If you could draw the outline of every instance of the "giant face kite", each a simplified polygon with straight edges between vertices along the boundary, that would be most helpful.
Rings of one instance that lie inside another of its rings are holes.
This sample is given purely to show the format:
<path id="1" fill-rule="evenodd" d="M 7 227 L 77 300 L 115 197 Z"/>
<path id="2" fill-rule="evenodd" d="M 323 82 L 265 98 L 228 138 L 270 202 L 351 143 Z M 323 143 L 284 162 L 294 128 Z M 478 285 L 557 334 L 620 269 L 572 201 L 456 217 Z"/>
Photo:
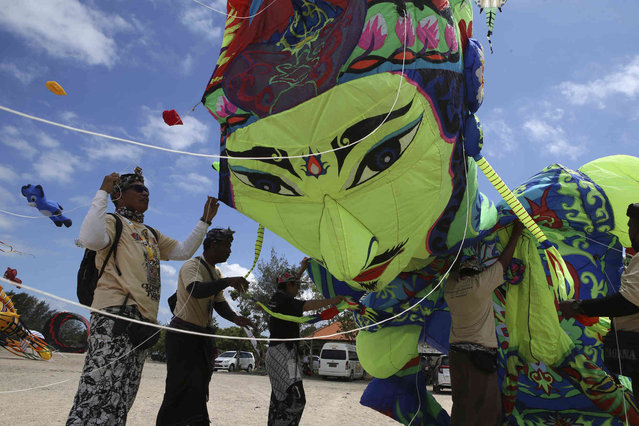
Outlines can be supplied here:
<path id="1" fill-rule="evenodd" d="M 468 34 L 460 30 L 447 1 L 422 1 L 413 3 L 345 1 L 324 2 L 295 1 L 262 10 L 252 21 L 228 19 L 226 39 L 228 46 L 223 52 L 205 97 L 207 106 L 223 126 L 222 152 L 233 159 L 221 163 L 220 199 L 263 224 L 329 269 L 332 275 L 353 287 L 373 291 L 380 290 L 409 265 L 447 248 L 446 233 L 459 210 L 465 187 L 462 157 L 458 140 L 464 110 L 462 44 L 466 44 Z M 242 15 L 254 9 L 231 1 L 228 13 Z M 459 12 L 470 14 L 468 2 Z"/>
<path id="2" fill-rule="evenodd" d="M 497 209 L 477 191 L 475 155 L 466 156 L 462 135 L 467 118 L 479 108 L 483 95 L 483 52 L 472 36 L 472 12 L 470 0 L 362 1 L 230 0 L 222 51 L 202 101 L 221 124 L 221 153 L 230 158 L 220 161 L 220 200 L 266 226 L 312 258 L 309 274 L 326 297 L 341 293 L 358 298 L 367 309 L 355 318 L 362 326 L 400 313 L 392 320 L 358 333 L 357 350 L 364 369 L 375 377 L 361 401 L 406 424 L 447 424 L 448 415 L 426 390 L 417 352 L 418 342 L 427 342 L 446 353 L 450 319 L 440 283 L 461 245 L 475 250 L 485 265 L 495 261 L 508 238 L 514 212 L 503 204 Z M 527 423 L 594 421 L 611 418 L 639 420 L 636 406 L 603 369 L 600 337 L 606 331 L 605 322 L 584 326 L 559 317 L 554 304 L 563 297 L 593 298 L 616 290 L 625 229 L 617 211 L 626 206 L 628 194 L 617 190 L 639 165 L 639 158 L 609 158 L 591 163 L 578 172 L 552 165 L 516 189 L 515 193 L 565 259 L 565 283 L 549 280 L 551 266 L 534 239 L 526 237 L 518 248 L 506 280 L 517 287 L 503 286 L 495 293 L 496 331 L 500 346 L 500 375 L 506 420 Z"/>

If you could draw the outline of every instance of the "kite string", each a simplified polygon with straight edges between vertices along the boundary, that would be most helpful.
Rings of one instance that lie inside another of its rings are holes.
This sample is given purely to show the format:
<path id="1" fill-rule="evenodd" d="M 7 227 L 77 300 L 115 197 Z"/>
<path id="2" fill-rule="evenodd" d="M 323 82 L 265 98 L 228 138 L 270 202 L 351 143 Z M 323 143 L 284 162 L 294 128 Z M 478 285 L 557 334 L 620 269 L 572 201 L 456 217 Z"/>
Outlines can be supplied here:
<path id="1" fill-rule="evenodd" d="M 457 252 L 454 260 L 433 291 L 441 285 L 443 279 L 447 277 L 450 272 L 457 261 L 463 249 L 465 240 L 467 235 L 468 225 L 470 217 L 470 198 L 467 193 L 466 200 L 466 217 L 463 236 L 459 244 L 459 248 Z M 465 148 L 465 144 L 462 144 L 462 154 L 464 165 L 463 169 L 465 178 L 466 190 L 467 188 L 468 177 L 467 170 L 468 166 Z M 419 403 L 417 411 L 407 426 L 410 426 L 417 416 L 421 408 L 421 398 L 419 398 Z M 420 391 L 416 374 L 416 387 L 418 396 L 420 395 Z M 424 316 L 423 325 L 424 329 L 426 326 L 426 316 Z M 420 369 L 421 367 L 421 361 L 420 363 Z"/>
<path id="2" fill-rule="evenodd" d="M 191 0 L 194 2 L 210 10 L 225 16 L 227 17 L 231 17 L 235 19 L 251 19 L 259 15 L 265 11 L 271 6 L 275 4 L 279 0 L 274 0 L 265 7 L 253 15 L 243 16 L 236 16 L 213 8 L 197 0 Z"/>

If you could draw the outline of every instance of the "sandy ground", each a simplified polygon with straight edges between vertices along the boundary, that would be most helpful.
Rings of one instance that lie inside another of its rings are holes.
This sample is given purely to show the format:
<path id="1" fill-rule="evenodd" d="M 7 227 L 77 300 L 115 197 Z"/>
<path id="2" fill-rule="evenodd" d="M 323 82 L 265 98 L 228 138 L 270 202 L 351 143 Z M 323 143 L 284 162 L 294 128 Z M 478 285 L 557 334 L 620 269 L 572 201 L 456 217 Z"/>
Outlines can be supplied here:
<path id="1" fill-rule="evenodd" d="M 0 418 L 3 424 L 24 425 L 59 425 L 64 424 L 74 396 L 84 359 L 84 354 L 57 354 L 49 361 L 35 361 L 16 357 L 3 350 L 0 354 Z M 351 382 L 310 378 L 304 381 L 307 402 L 301 424 L 322 426 L 343 425 L 389 425 L 398 424 L 389 418 L 358 403 L 361 395 L 368 382 L 360 380 Z M 232 373 L 222 371 L 214 373 L 210 388 L 211 394 L 208 407 L 213 425 L 266 425 L 270 388 L 268 377 L 244 372 Z M 127 425 L 151 425 L 155 423 L 155 417 L 162 401 L 167 364 L 155 362 L 149 359 L 145 364 L 140 388 L 135 402 L 129 414 Z M 450 393 L 435 396 L 449 413 L 452 405 Z"/>

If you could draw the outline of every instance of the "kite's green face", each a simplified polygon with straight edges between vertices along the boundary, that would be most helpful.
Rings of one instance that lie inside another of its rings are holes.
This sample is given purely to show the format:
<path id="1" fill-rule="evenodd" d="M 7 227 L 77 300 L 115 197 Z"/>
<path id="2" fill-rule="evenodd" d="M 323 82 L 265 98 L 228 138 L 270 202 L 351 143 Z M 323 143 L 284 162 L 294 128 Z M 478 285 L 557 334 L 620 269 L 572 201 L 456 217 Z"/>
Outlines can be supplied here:
<path id="1" fill-rule="evenodd" d="M 290 110 L 265 118 L 230 135 L 226 143 L 227 154 L 232 157 L 267 157 L 262 160 L 229 159 L 232 198 L 236 208 L 293 244 L 300 250 L 325 265 L 331 274 L 355 287 L 373 291 L 383 288 L 404 269 L 412 258 L 426 258 L 425 240 L 433 224 L 440 216 L 451 195 L 452 185 L 449 169 L 454 143 L 442 136 L 438 120 L 427 97 L 406 79 L 395 74 L 384 73 L 343 84 Z M 271 158 L 309 155 L 302 158 Z"/>

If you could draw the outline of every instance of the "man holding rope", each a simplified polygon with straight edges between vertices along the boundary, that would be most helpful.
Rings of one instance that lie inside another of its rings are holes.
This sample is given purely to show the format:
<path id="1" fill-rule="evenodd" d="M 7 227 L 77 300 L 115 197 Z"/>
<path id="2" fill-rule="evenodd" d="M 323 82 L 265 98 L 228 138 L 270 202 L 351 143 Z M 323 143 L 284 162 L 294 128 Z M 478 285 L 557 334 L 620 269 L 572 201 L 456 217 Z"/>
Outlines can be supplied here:
<path id="1" fill-rule="evenodd" d="M 605 316 L 614 318 L 612 328 L 604 339 L 604 360 L 607 367 L 612 371 L 631 378 L 635 400 L 639 402 L 639 343 L 639 289 L 639 255 L 635 254 L 622 276 L 619 292 L 602 298 L 577 300 L 571 299 L 561 302 L 558 307 L 566 319 L 581 315 L 592 317 Z M 629 229 L 628 234 L 634 251 L 639 253 L 639 202 L 628 206 L 627 212 Z"/>
<path id="2" fill-rule="evenodd" d="M 458 261 L 453 265 L 451 274 L 444 287 L 444 296 L 449 308 L 451 317 L 450 346 L 449 357 L 453 405 L 451 416 L 451 426 L 469 425 L 501 425 L 501 394 L 498 381 L 497 368 L 498 364 L 497 353 L 498 343 L 495 331 L 495 324 L 493 304 L 493 294 L 495 289 L 504 283 L 504 272 L 510 265 L 518 240 L 524 229 L 523 224 L 518 220 L 514 223 L 511 236 L 496 262 L 484 270 L 476 257 Z"/>
<path id="3" fill-rule="evenodd" d="M 175 298 L 175 306 L 171 306 L 174 316 L 169 326 L 175 328 L 205 333 L 215 332 L 209 326 L 214 309 L 224 318 L 243 328 L 252 324 L 248 318 L 236 314 L 225 299 L 223 290 L 230 286 L 241 293 L 246 292 L 249 283 L 244 277 L 236 277 L 222 278 L 221 272 L 215 265 L 226 261 L 230 255 L 234 231 L 229 229 L 215 228 L 207 232 L 203 245 L 203 254 L 184 263 L 180 270 Z M 210 425 L 207 407 L 209 384 L 213 372 L 212 364 L 217 352 L 214 338 L 167 331 L 165 343 L 167 358 L 167 369 L 166 388 L 162 404 L 157 417 L 156 425 Z M 170 297 L 169 304 L 173 304 Z"/>
<path id="4" fill-rule="evenodd" d="M 301 365 L 298 352 L 298 341 L 272 341 L 266 354 L 266 368 L 272 388 L 269 408 L 268 421 L 268 426 L 294 426 L 299 424 L 306 403 L 301 372 Z M 277 290 L 270 300 L 268 307 L 272 312 L 301 317 L 303 312 L 315 310 L 340 303 L 346 297 L 339 295 L 332 298 L 305 301 L 296 298 L 300 288 L 300 278 L 306 269 L 308 258 L 304 258 L 298 271 L 295 275 L 284 273 L 278 278 Z M 299 338 L 299 324 L 293 322 L 271 317 L 269 323 L 270 338 Z"/>
<path id="5" fill-rule="evenodd" d="M 203 215 L 189 236 L 184 241 L 179 242 L 149 228 L 144 223 L 144 212 L 148 209 L 149 195 L 140 167 L 136 167 L 134 173 L 121 175 L 114 173 L 106 176 L 94 198 L 80 230 L 79 241 L 87 248 L 96 251 L 96 269 L 100 269 L 104 263 L 115 236 L 116 217 L 106 214 L 108 194 L 116 206 L 116 214 L 123 225 L 118 245 L 118 256 L 110 256 L 98 281 L 93 297 L 92 308 L 148 322 L 156 322 L 160 296 L 160 260 L 187 260 L 195 253 L 218 209 L 217 199 L 208 196 Z M 92 312 L 86 358 L 77 392 L 66 425 L 124 425 L 130 408 L 135 400 L 147 351 L 140 348 L 144 343 L 134 344 L 132 339 L 136 334 L 132 331 L 140 329 L 139 325 Z"/>

